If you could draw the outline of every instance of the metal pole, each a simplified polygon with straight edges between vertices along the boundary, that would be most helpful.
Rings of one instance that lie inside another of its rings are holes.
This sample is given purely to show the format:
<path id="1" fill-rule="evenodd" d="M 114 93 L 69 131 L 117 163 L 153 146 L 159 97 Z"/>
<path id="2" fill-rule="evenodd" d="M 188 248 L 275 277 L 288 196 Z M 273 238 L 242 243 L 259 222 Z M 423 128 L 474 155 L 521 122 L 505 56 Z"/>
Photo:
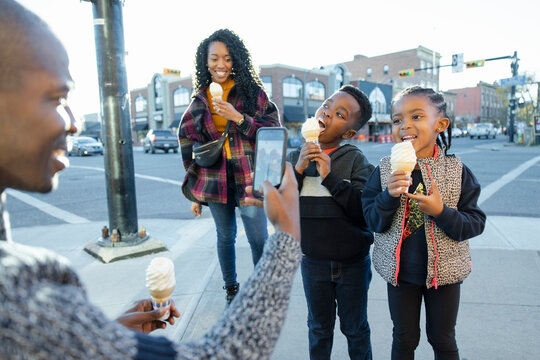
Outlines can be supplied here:
<path id="1" fill-rule="evenodd" d="M 307 93 L 306 74 L 307 71 L 308 70 L 304 69 L 303 76 L 303 104 L 304 120 L 308 118 L 308 114 L 307 97 Z"/>
<path id="2" fill-rule="evenodd" d="M 129 96 L 126 73 L 122 9 L 123 2 L 119 0 L 93 0 L 93 6 L 94 28 L 100 95 L 102 126 L 102 135 L 105 151 L 104 161 L 106 178 L 109 219 L 109 226 L 113 234 L 117 230 L 120 241 L 127 245 L 133 245 L 142 241 L 138 234 L 137 212 L 135 190 L 133 154 L 131 134 L 129 103 Z M 117 243 L 110 246 L 122 246 Z M 115 242 L 118 235 L 111 240 Z"/>
<path id="3" fill-rule="evenodd" d="M 514 126 L 516 111 L 517 102 L 515 96 L 516 91 L 516 87 L 514 84 L 511 88 L 511 91 L 509 103 L 509 122 L 508 127 L 509 141 L 510 143 L 514 142 Z M 517 51 L 515 51 L 513 56 L 513 60 L 511 64 L 512 74 L 513 77 L 518 75 L 518 66 L 519 68 L 518 62 Z"/>

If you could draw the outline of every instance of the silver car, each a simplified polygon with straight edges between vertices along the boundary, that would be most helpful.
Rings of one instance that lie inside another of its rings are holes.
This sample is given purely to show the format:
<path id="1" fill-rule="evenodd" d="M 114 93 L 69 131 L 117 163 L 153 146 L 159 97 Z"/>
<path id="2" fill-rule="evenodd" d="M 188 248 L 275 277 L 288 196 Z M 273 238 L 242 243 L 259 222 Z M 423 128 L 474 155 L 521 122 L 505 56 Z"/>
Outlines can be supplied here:
<path id="1" fill-rule="evenodd" d="M 103 147 L 102 143 L 93 138 L 89 137 L 79 136 L 81 137 L 71 137 L 68 141 L 68 156 L 75 155 L 79 156 L 83 156 L 97 154 L 103 155 Z"/>

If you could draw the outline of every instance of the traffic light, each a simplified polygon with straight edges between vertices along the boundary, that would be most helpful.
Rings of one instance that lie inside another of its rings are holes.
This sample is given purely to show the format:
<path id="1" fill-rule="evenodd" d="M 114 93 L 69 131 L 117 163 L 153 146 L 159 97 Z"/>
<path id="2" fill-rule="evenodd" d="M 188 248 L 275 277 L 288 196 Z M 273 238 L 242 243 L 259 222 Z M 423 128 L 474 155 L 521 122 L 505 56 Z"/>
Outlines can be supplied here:
<path id="1" fill-rule="evenodd" d="M 485 60 L 474 60 L 476 61 L 472 61 L 466 62 L 466 68 L 472 68 L 483 67 L 484 65 Z"/>
<path id="2" fill-rule="evenodd" d="M 407 70 L 403 70 L 399 71 L 399 76 L 401 77 L 405 77 L 414 76 L 414 69 L 405 69 Z"/>

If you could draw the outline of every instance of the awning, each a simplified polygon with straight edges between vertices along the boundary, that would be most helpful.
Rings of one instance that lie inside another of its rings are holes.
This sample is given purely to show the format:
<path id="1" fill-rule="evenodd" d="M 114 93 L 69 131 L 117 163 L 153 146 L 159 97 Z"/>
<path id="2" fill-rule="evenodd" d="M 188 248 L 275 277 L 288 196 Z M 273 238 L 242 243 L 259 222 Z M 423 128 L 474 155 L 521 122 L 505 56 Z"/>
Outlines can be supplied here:
<path id="1" fill-rule="evenodd" d="M 179 124 L 183 115 L 183 113 L 175 113 L 173 122 L 169 125 L 169 128 L 178 128 L 179 126 Z"/>
<path id="2" fill-rule="evenodd" d="M 134 131 L 148 130 L 148 123 L 137 123 L 133 126 L 132 131 Z"/>
<path id="3" fill-rule="evenodd" d="M 284 109 L 284 121 L 287 122 L 304 122 L 305 120 L 304 110 L 303 107 L 299 106 L 285 106 Z"/>

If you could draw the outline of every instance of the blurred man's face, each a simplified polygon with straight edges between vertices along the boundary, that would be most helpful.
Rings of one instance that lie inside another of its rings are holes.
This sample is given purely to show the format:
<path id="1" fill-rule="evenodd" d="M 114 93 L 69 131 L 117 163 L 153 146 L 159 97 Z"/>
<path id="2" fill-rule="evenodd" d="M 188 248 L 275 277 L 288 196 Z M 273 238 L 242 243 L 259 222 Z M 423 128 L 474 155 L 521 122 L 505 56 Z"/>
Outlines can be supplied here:
<path id="1" fill-rule="evenodd" d="M 68 60 L 66 52 L 58 41 L 51 34 L 43 34 L 41 39 L 35 39 L 35 56 L 29 60 L 30 64 L 18 84 L 5 92 L 0 92 L 0 122 L 1 126 L 0 139 L 0 190 L 7 187 L 29 191 L 48 192 L 53 188 L 55 174 L 65 167 L 66 133 L 76 131 L 72 121 L 66 121 L 62 114 L 64 104 L 71 85 L 71 79 L 68 69 Z"/>

